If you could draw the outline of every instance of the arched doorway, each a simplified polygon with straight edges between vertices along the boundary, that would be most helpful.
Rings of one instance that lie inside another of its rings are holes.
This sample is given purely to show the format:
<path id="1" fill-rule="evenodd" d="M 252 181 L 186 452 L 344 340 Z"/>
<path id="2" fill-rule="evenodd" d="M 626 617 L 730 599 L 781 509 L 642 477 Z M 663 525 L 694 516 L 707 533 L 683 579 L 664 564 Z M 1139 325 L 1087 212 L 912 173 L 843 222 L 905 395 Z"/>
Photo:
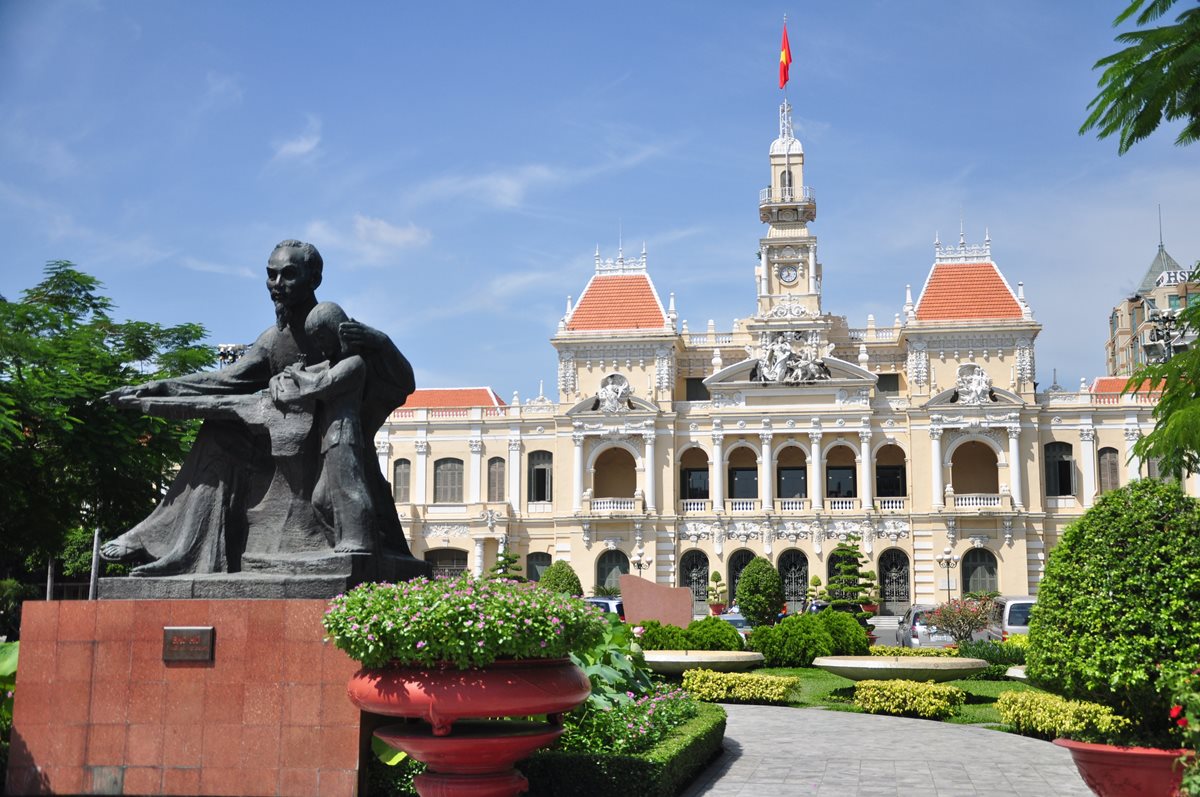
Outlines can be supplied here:
<path id="1" fill-rule="evenodd" d="M 996 556 L 985 548 L 972 548 L 963 556 L 961 564 L 963 575 L 963 594 L 974 592 L 998 592 L 998 570 Z"/>
<path id="2" fill-rule="evenodd" d="M 598 498 L 615 497 L 633 497 L 637 488 L 636 477 L 636 464 L 632 455 L 623 448 L 614 447 L 603 451 L 597 458 L 594 466 L 593 489 L 593 496 Z"/>
<path id="3" fill-rule="evenodd" d="M 750 550 L 742 549 L 735 552 L 729 557 L 728 572 L 729 596 L 728 600 L 731 605 L 736 604 L 736 597 L 737 583 L 742 571 L 754 558 L 754 554 Z"/>
<path id="4" fill-rule="evenodd" d="M 427 551 L 424 556 L 426 562 L 431 564 L 434 578 L 453 578 L 466 571 L 468 560 L 467 552 L 459 549 L 445 548 Z"/>
<path id="5" fill-rule="evenodd" d="M 906 612 L 911 602 L 910 575 L 910 565 L 909 558 L 905 552 L 897 548 L 889 548 L 880 554 L 877 574 L 879 579 L 881 599 L 880 616 L 901 616 Z"/>
<path id="6" fill-rule="evenodd" d="M 681 556 L 679 568 L 680 586 L 689 588 L 693 597 L 693 615 L 707 615 L 709 573 L 709 561 L 706 554 L 698 550 L 689 550 Z"/>
<path id="7" fill-rule="evenodd" d="M 619 592 L 620 586 L 620 576 L 629 573 L 629 560 L 622 551 L 605 551 L 597 560 L 596 573 L 596 590 L 615 591 Z"/>
<path id="8" fill-rule="evenodd" d="M 951 482 L 955 495 L 972 494 L 996 495 L 999 491 L 998 470 L 998 459 L 995 451 L 985 443 L 972 440 L 963 443 L 954 450 L 951 462 Z"/>
<path id="9" fill-rule="evenodd" d="M 794 549 L 788 549 L 780 555 L 777 567 L 782 581 L 787 611 L 789 615 L 801 613 L 805 609 L 806 598 L 809 581 L 809 567 L 806 555 L 801 551 Z"/>

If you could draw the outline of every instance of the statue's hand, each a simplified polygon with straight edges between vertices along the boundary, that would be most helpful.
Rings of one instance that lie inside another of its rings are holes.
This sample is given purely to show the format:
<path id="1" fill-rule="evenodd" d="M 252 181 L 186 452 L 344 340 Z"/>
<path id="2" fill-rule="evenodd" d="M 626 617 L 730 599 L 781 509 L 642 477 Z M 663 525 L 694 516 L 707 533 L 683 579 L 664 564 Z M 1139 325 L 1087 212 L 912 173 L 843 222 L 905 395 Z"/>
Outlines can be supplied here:
<path id="1" fill-rule="evenodd" d="M 280 373 L 275 375 L 270 379 L 268 388 L 272 400 L 277 404 L 285 404 L 297 398 L 297 387 L 293 377 L 292 366 L 288 366 Z"/>
<path id="2" fill-rule="evenodd" d="M 339 324 L 339 335 L 346 348 L 352 351 L 363 349 L 377 349 L 385 345 L 387 338 L 385 334 L 354 319 Z"/>
<path id="3" fill-rule="evenodd" d="M 165 395 L 164 382 L 160 380 L 156 380 L 138 385 L 130 385 L 117 388 L 104 394 L 104 398 L 116 406 L 128 405 L 137 399 L 146 396 Z"/>

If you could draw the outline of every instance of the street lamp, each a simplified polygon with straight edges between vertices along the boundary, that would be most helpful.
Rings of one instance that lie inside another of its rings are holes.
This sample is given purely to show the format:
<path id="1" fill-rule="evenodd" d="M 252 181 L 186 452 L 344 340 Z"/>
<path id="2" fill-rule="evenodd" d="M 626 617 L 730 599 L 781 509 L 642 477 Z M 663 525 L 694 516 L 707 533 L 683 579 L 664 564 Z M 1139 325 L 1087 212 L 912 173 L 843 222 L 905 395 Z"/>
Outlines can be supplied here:
<path id="1" fill-rule="evenodd" d="M 637 570 L 640 577 L 643 570 L 650 566 L 652 559 L 644 557 L 641 552 L 635 552 L 633 556 L 630 560 L 630 564 Z"/>
<path id="2" fill-rule="evenodd" d="M 938 565 L 945 570 L 946 578 L 947 601 L 951 601 L 950 574 L 950 570 L 956 568 L 960 560 L 960 556 L 952 553 L 951 547 L 946 546 L 942 553 L 938 554 L 934 558 Z"/>

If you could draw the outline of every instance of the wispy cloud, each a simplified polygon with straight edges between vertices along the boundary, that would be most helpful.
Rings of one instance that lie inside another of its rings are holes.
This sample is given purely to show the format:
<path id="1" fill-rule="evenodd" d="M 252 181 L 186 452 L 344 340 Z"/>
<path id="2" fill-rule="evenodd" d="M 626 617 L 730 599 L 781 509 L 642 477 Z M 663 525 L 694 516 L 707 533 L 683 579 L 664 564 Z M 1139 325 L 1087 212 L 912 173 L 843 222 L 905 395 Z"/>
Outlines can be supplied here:
<path id="1" fill-rule="evenodd" d="M 321 120 L 313 114 L 308 114 L 305 130 L 301 133 L 290 138 L 273 143 L 274 149 L 273 162 L 288 160 L 302 160 L 312 157 L 317 153 L 321 140 Z"/>
<path id="2" fill-rule="evenodd" d="M 205 89 L 199 104 L 200 111 L 206 111 L 236 105 L 242 101 L 244 94 L 239 76 L 224 74 L 210 69 L 205 76 Z"/>
<path id="3" fill-rule="evenodd" d="M 41 134 L 30 134 L 11 120 L 0 127 L 0 148 L 7 152 L 9 157 L 35 166 L 47 176 L 54 179 L 62 179 L 76 176 L 79 171 L 79 160 L 65 143 L 59 139 Z"/>
<path id="4" fill-rule="evenodd" d="M 185 268 L 199 272 L 212 273 L 252 279 L 257 276 L 252 270 L 244 266 L 233 266 L 209 262 L 192 257 L 184 257 L 181 261 Z"/>
<path id="5" fill-rule="evenodd" d="M 431 231 L 412 222 L 401 225 L 394 224 L 384 219 L 356 213 L 345 230 L 326 220 L 315 220 L 309 223 L 305 230 L 305 237 L 322 249 L 342 249 L 353 256 L 353 261 L 366 265 L 394 264 L 401 251 L 426 246 L 432 239 Z"/>

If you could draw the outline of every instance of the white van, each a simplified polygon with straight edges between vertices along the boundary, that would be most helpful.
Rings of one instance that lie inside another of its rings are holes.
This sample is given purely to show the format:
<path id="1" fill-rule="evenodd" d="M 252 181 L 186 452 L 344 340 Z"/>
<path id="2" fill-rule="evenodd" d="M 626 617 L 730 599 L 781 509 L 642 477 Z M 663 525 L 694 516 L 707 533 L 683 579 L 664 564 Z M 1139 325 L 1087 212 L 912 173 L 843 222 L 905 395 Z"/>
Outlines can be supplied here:
<path id="1" fill-rule="evenodd" d="M 996 641 L 1005 641 L 1012 633 L 1027 634 L 1029 630 L 1029 619 L 1031 610 L 1036 602 L 1036 597 L 1027 596 L 1001 596 L 993 599 L 994 606 L 991 623 L 985 632 L 985 639 Z"/>

